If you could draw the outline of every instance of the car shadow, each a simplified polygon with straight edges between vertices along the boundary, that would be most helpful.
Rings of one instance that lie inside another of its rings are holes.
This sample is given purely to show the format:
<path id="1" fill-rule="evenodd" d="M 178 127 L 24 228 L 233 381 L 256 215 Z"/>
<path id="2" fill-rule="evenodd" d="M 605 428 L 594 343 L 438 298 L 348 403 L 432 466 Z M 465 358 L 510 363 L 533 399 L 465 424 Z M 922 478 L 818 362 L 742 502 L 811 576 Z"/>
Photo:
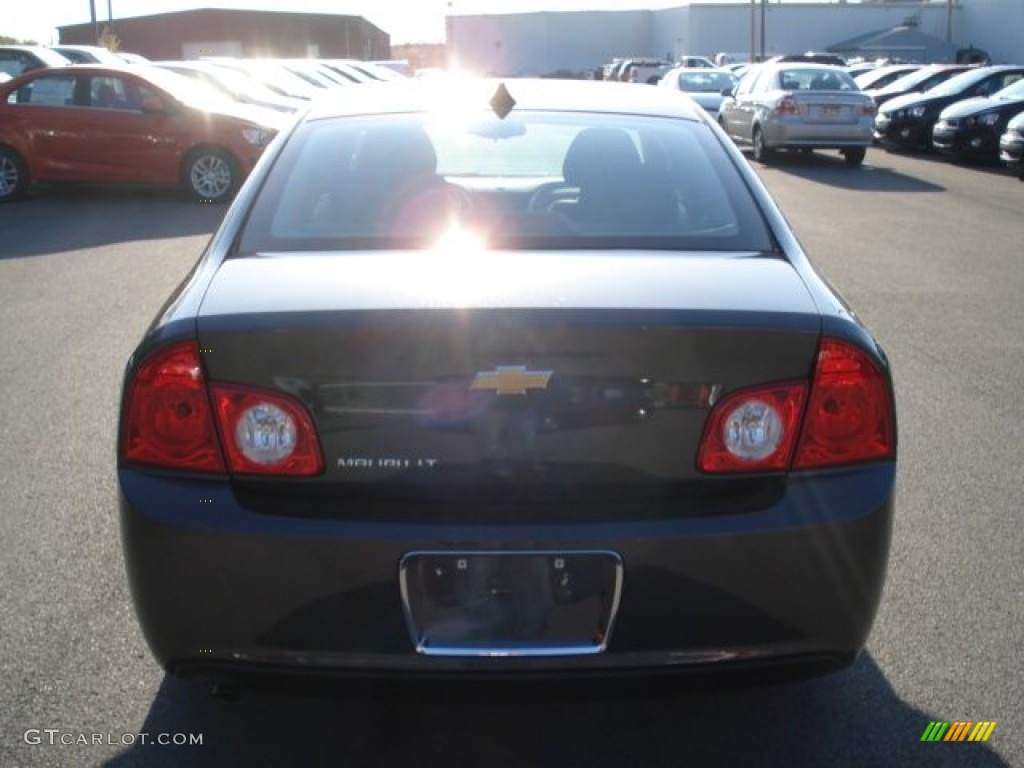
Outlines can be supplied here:
<path id="1" fill-rule="evenodd" d="M 106 768 L 280 765 L 409 766 L 585 766 L 614 768 L 692 765 L 827 766 L 906 765 L 997 767 L 1009 765 L 985 743 L 924 743 L 920 740 L 930 722 L 955 716 L 948 712 L 925 713 L 906 704 L 896 694 L 870 656 L 864 653 L 853 666 L 839 673 L 795 683 L 736 689 L 701 686 L 644 689 L 604 684 L 578 688 L 538 682 L 512 688 L 503 683 L 456 685 L 438 681 L 418 686 L 360 683 L 352 688 L 311 693 L 247 692 L 231 703 L 212 697 L 204 684 L 165 676 L 140 733 L 202 735 L 201 746 L 135 745 L 104 764 Z"/>
<path id="2" fill-rule="evenodd" d="M 937 151 L 876 149 L 876 151 L 887 153 L 894 157 L 912 157 L 916 161 L 955 166 L 969 172 L 983 173 L 1000 177 L 1013 177 L 1017 175 L 998 159 L 970 158 L 957 158 L 945 155 Z"/>
<path id="3" fill-rule="evenodd" d="M 931 193 L 944 191 L 944 187 L 901 173 L 890 168 L 878 167 L 872 164 L 873 153 L 885 150 L 871 149 L 863 165 L 855 168 L 847 165 L 843 157 L 832 151 L 797 152 L 789 151 L 775 152 L 768 166 L 750 161 L 757 172 L 762 173 L 774 170 L 823 184 L 845 189 L 866 191 Z"/>
<path id="4" fill-rule="evenodd" d="M 0 211 L 0 259 L 21 258 L 108 246 L 119 243 L 173 238 L 213 233 L 227 209 L 223 204 L 200 204 L 178 190 L 170 189 L 54 185 L 35 187 L 25 199 L 2 204 Z"/>

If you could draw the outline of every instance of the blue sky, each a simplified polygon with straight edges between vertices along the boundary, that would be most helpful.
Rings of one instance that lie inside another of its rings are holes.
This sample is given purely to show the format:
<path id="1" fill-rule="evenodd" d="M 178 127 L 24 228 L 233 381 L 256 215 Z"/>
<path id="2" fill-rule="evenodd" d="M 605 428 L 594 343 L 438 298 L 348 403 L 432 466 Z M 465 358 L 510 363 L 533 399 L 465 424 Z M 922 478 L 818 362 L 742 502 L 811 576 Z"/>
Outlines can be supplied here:
<path id="1" fill-rule="evenodd" d="M 108 1 L 112 9 L 115 21 L 119 16 L 137 16 L 176 10 L 212 7 L 309 12 L 350 13 L 364 16 L 390 34 L 394 42 L 443 42 L 445 13 L 514 12 L 583 8 L 648 8 L 682 4 L 685 0 L 521 0 L 94 0 L 98 19 L 102 22 L 108 18 Z M 11 4 L 18 3 L 17 14 L 0 14 L 0 34 L 49 42 L 51 31 L 56 26 L 89 22 L 90 18 L 90 0 L 4 0 Z"/>

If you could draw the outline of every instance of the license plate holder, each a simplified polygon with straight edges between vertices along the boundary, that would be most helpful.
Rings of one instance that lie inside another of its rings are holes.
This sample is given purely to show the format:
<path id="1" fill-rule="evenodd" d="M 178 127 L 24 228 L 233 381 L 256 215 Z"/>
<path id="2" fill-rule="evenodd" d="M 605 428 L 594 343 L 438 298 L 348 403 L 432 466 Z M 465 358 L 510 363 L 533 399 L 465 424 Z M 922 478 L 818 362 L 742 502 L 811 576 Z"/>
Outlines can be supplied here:
<path id="1" fill-rule="evenodd" d="M 455 656 L 542 656 L 596 654 L 606 649 L 621 595 L 623 568 L 621 558 L 611 551 L 456 551 L 425 551 L 406 554 L 400 563 L 400 584 L 407 625 L 417 652 L 426 655 Z"/>

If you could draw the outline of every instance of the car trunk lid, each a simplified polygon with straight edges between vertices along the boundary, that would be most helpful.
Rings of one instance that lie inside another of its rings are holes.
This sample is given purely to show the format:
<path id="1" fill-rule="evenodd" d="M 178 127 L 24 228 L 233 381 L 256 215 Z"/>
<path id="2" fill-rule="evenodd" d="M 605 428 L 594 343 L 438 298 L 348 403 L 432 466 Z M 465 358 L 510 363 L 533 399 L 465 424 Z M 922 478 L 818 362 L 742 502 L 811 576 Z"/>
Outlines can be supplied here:
<path id="1" fill-rule="evenodd" d="M 329 496 L 367 490 L 392 492 L 427 487 L 505 493 L 511 480 L 518 488 L 573 496 L 627 487 L 663 491 L 666 485 L 701 480 L 694 461 L 709 408 L 724 393 L 756 384 L 810 377 L 821 329 L 818 312 L 798 273 L 785 261 L 771 257 L 600 252 L 580 254 L 500 253 L 454 265 L 421 253 L 374 252 L 234 258 L 225 262 L 210 284 L 198 320 L 199 341 L 209 380 L 271 388 L 293 394 L 312 415 L 327 465 L 323 476 L 298 482 Z"/>

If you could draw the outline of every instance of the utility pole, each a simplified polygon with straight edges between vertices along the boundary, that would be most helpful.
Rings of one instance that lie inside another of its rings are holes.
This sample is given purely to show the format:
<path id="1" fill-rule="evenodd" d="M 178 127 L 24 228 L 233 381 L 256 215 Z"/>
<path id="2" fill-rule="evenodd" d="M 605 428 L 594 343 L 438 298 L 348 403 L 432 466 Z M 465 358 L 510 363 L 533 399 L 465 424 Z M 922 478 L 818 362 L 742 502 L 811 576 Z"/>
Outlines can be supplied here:
<path id="1" fill-rule="evenodd" d="M 756 9 L 756 0 L 750 0 L 750 31 L 749 54 L 749 60 L 751 64 L 755 61 Z"/>
<path id="2" fill-rule="evenodd" d="M 90 14 L 93 31 L 93 37 L 94 43 L 98 43 L 99 39 L 99 33 L 96 13 L 95 0 L 89 0 L 90 4 Z"/>
<path id="3" fill-rule="evenodd" d="M 761 0 L 761 15 L 760 38 L 760 60 L 766 59 L 766 14 L 767 0 Z"/>

